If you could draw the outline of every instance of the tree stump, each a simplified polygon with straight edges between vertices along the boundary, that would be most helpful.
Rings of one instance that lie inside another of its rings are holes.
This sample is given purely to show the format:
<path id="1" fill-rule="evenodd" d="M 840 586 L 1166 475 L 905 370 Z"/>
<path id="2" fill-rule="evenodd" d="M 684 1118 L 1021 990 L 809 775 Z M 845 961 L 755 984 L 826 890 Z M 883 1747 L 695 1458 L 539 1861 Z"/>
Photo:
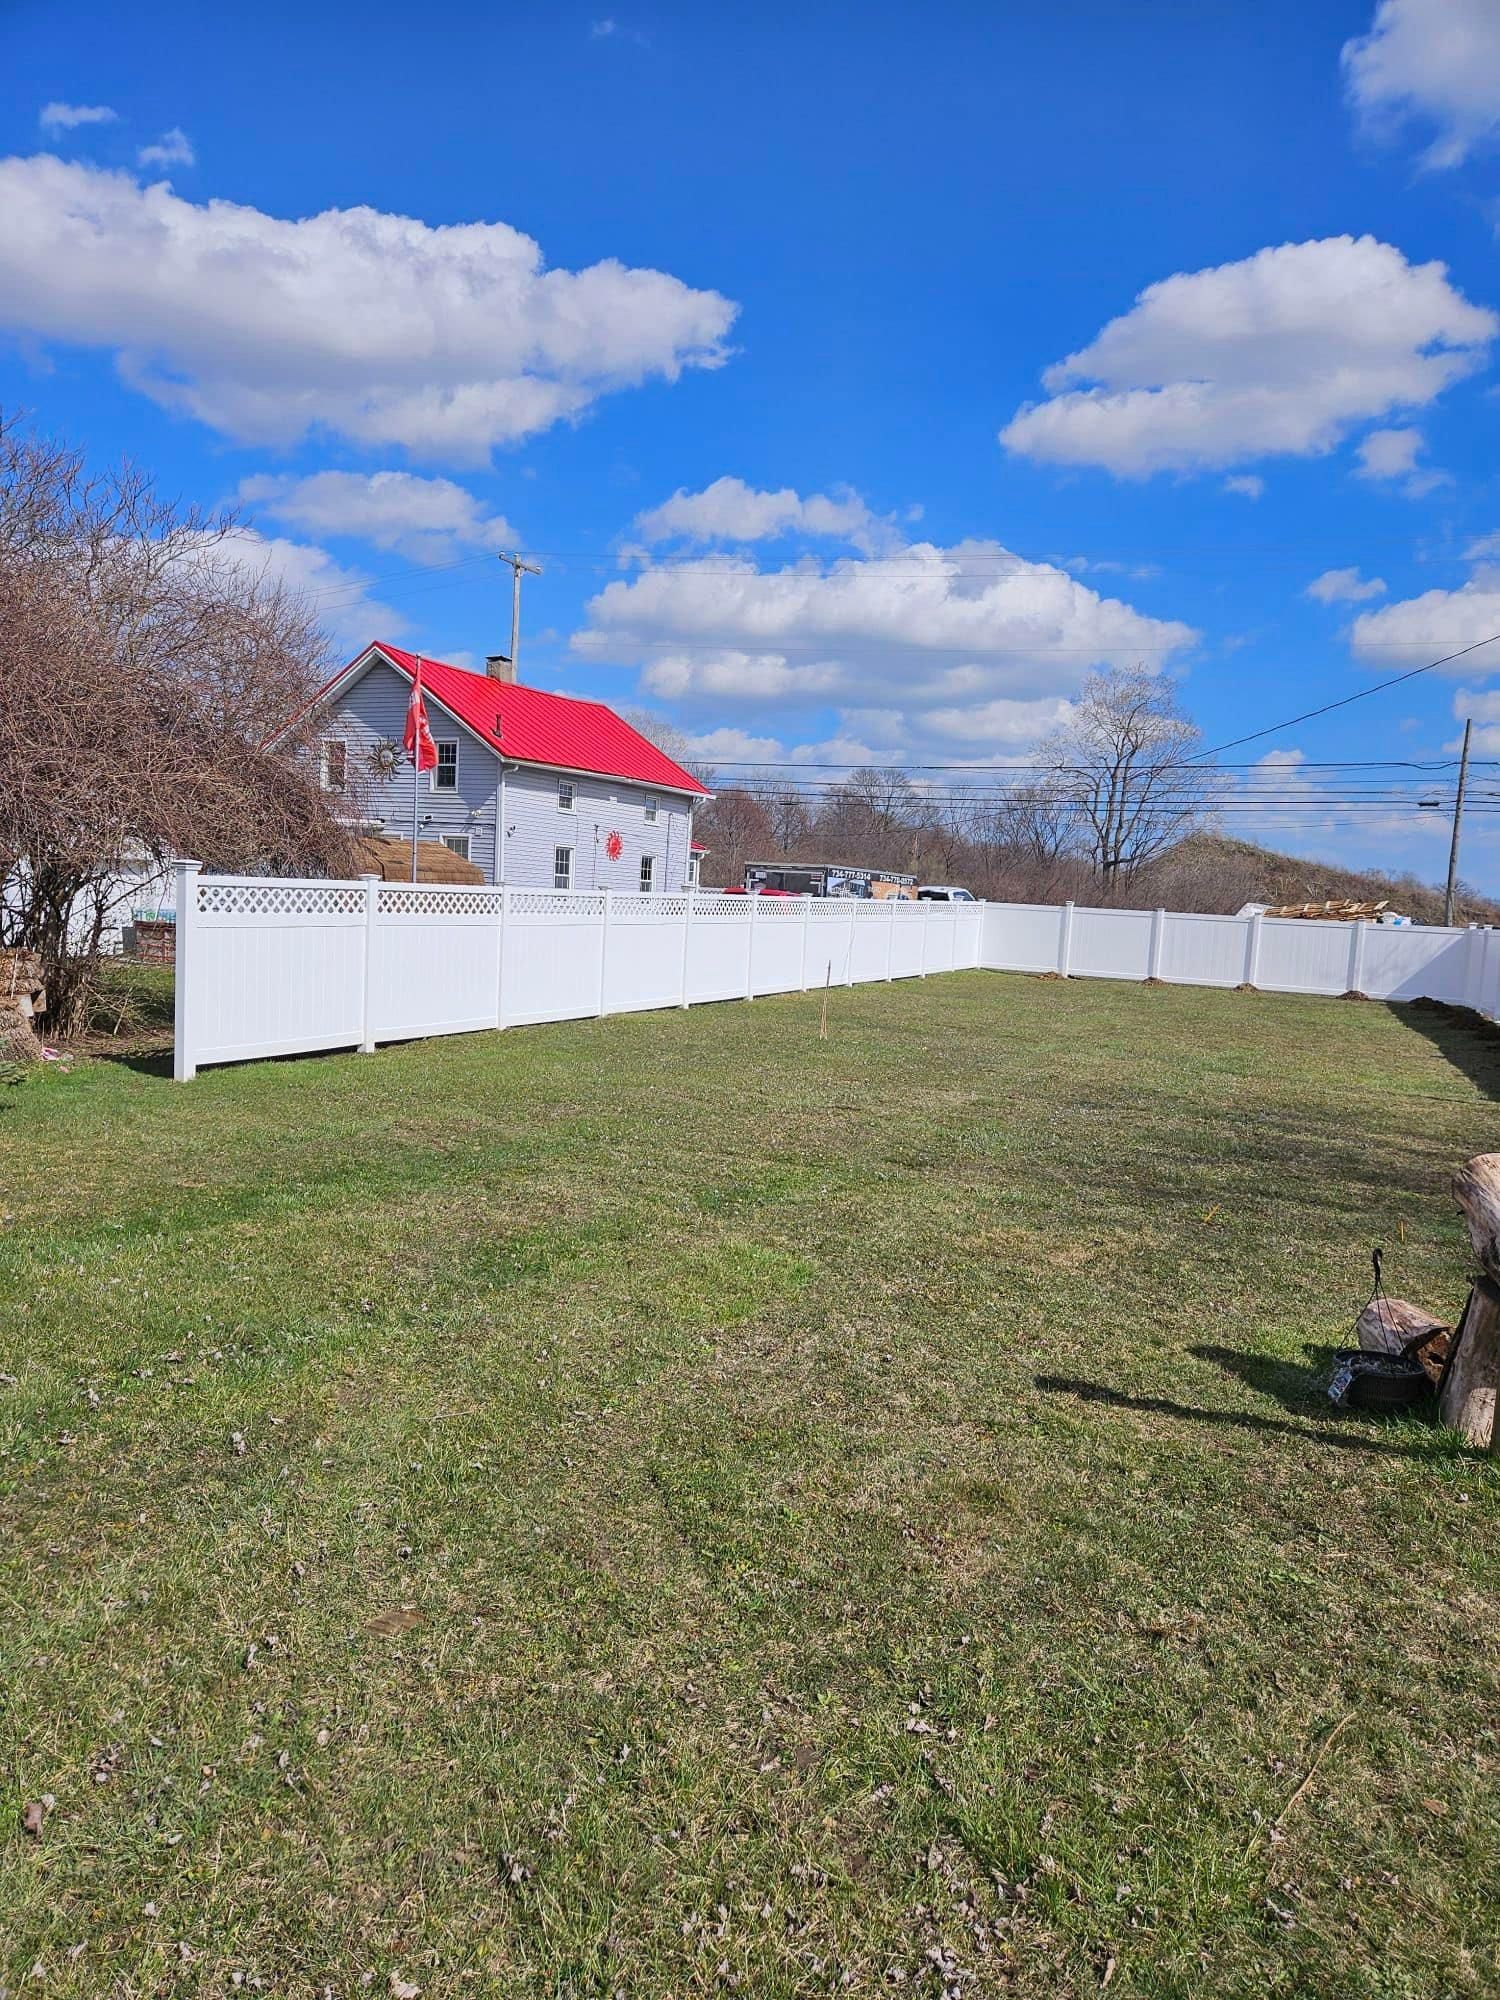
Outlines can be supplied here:
<path id="1" fill-rule="evenodd" d="M 1373 1300 L 1360 1315 L 1355 1326 L 1355 1342 L 1363 1352 L 1394 1357 L 1408 1354 L 1423 1367 L 1434 1384 L 1440 1379 L 1451 1336 L 1451 1327 L 1421 1308 L 1401 1299 L 1380 1296 Z"/>
<path id="2" fill-rule="evenodd" d="M 1453 1196 L 1465 1218 L 1475 1256 L 1486 1275 L 1500 1282 L 1500 1153 L 1490 1153 L 1474 1157 L 1455 1173 L 1452 1183 Z"/>
<path id="3" fill-rule="evenodd" d="M 1500 1401 L 1500 1287 L 1488 1275 L 1475 1282 L 1453 1342 L 1440 1393 L 1439 1414 L 1442 1424 L 1457 1431 L 1475 1449 L 1494 1452 L 1497 1444 L 1497 1405 Z"/>

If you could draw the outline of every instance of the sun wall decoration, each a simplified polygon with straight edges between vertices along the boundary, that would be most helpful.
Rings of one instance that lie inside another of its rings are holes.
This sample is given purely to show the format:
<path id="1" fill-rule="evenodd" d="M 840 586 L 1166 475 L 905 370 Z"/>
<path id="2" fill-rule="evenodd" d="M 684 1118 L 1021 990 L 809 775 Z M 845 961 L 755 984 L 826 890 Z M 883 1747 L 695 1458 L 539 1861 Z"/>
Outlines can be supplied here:
<path id="1" fill-rule="evenodd" d="M 618 861 L 623 851 L 623 841 L 620 832 L 611 830 L 607 836 L 605 843 L 605 850 L 607 858 L 611 861 Z"/>

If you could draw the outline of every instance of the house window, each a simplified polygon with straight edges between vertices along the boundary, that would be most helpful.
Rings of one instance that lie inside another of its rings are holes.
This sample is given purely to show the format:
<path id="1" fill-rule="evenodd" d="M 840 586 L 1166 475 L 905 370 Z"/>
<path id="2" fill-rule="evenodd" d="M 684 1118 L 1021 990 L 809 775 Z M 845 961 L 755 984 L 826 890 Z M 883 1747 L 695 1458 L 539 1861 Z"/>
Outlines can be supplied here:
<path id="1" fill-rule="evenodd" d="M 640 891 L 644 894 L 651 894 L 654 884 L 654 857 L 647 854 L 641 857 L 640 864 Z"/>
<path id="2" fill-rule="evenodd" d="M 572 846 L 560 845 L 554 849 L 554 889 L 566 891 L 572 887 L 572 873 L 573 851 Z"/>
<path id="3" fill-rule="evenodd" d="M 320 746 L 320 781 L 323 790 L 331 792 L 341 792 L 346 789 L 347 775 L 347 742 L 343 739 L 323 739 Z"/>
<path id="4" fill-rule="evenodd" d="M 699 885 L 700 879 L 701 857 L 693 853 L 688 860 L 687 885 L 690 889 L 696 889 Z"/>
<path id="5" fill-rule="evenodd" d="M 559 780 L 557 789 L 558 807 L 560 811 L 571 812 L 575 810 L 576 789 L 573 780 Z"/>
<path id="6" fill-rule="evenodd" d="M 431 772 L 432 791 L 457 791 L 458 744 L 456 740 L 437 740 L 436 746 L 438 762 Z"/>
<path id="7" fill-rule="evenodd" d="M 470 859 L 471 835 L 465 834 L 448 834 L 441 836 L 442 843 L 449 851 L 466 860 Z"/>
<path id="8" fill-rule="evenodd" d="M 653 794 L 646 794 L 644 804 L 644 818 L 647 823 L 654 824 L 658 821 L 659 803 L 658 796 Z"/>

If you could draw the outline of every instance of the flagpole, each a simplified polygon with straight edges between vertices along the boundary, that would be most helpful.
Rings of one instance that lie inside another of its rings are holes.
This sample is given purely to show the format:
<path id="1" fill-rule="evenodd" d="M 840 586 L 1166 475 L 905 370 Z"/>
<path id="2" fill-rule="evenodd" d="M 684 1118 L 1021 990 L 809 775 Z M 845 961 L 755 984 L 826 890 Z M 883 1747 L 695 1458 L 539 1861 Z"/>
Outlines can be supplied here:
<path id="1" fill-rule="evenodd" d="M 418 823 L 420 788 L 421 743 L 419 735 L 413 743 L 412 752 L 413 776 L 412 837 L 412 857 L 411 880 L 414 885 L 418 883 Z M 417 656 L 415 665 L 414 694 L 416 699 L 420 699 L 421 656 Z"/>

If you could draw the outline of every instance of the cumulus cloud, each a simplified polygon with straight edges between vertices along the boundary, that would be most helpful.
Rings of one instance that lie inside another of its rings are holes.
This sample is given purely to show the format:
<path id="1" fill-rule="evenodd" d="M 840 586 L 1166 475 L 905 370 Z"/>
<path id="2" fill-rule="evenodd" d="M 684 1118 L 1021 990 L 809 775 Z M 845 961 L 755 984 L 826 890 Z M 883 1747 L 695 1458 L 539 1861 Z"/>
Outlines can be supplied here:
<path id="1" fill-rule="evenodd" d="M 1467 581 L 1455 590 L 1437 588 L 1359 615 L 1351 626 L 1350 643 L 1356 657 L 1381 665 L 1400 665 L 1459 651 L 1500 632 L 1500 564 L 1492 559 L 1500 538 L 1487 537 L 1471 545 L 1469 553 L 1475 564 Z M 1454 662 L 1450 670 L 1457 676 L 1500 672 L 1499 642 Z"/>
<path id="2" fill-rule="evenodd" d="M 0 324 L 35 336 L 114 351 L 123 377 L 156 401 L 244 442 L 286 444 L 318 427 L 370 446 L 401 446 L 418 455 L 482 464 L 493 449 L 579 415 L 609 391 L 721 363 L 736 308 L 716 292 L 696 290 L 667 274 L 607 260 L 577 271 L 547 268 L 536 242 L 502 222 L 429 225 L 369 208 L 335 210 L 293 221 L 225 201 L 190 203 L 167 186 L 42 156 L 0 161 Z"/>
<path id="3" fill-rule="evenodd" d="M 466 551 L 497 548 L 515 541 L 514 532 L 502 516 L 485 514 L 475 497 L 464 487 L 445 479 L 389 470 L 368 474 L 327 471 L 304 477 L 261 475 L 240 482 L 238 501 L 311 536 L 349 537 L 398 552 L 421 564 L 450 562 Z"/>
<path id="4" fill-rule="evenodd" d="M 1325 604 L 1362 602 L 1384 594 L 1387 587 L 1381 578 L 1362 579 L 1358 568 L 1350 568 L 1326 570 L 1306 587 L 1305 595 Z"/>
<path id="5" fill-rule="evenodd" d="M 1141 292 L 1131 310 L 1110 322 L 1090 344 L 1045 372 L 1046 401 L 1024 406 L 999 436 L 1008 449 L 1046 462 L 1102 466 L 1121 477 L 1216 468 L 1276 455 L 1309 456 L 1331 451 L 1353 426 L 1401 407 L 1421 407 L 1482 364 L 1500 317 L 1467 301 L 1450 283 L 1443 263 L 1409 264 L 1400 251 L 1373 238 L 1342 237 L 1264 249 L 1243 261 L 1167 278 Z"/>
<path id="6" fill-rule="evenodd" d="M 173 127 L 154 142 L 138 150 L 137 161 L 143 167 L 151 166 L 196 165 L 196 156 L 192 143 L 181 127 Z"/>
<path id="7" fill-rule="evenodd" d="M 39 124 L 42 131 L 51 136 L 82 127 L 115 122 L 119 114 L 111 107 L 100 105 L 77 105 L 59 101 L 53 101 L 44 105 L 39 114 Z"/>
<path id="8" fill-rule="evenodd" d="M 1258 500 L 1263 496 L 1265 489 L 1265 480 L 1259 476 L 1252 474 L 1240 474 L 1227 477 L 1223 483 L 1225 492 L 1253 500 Z"/>
<path id="9" fill-rule="evenodd" d="M 612 581 L 588 603 L 586 627 L 571 642 L 581 657 L 636 665 L 645 690 L 691 709 L 734 708 L 741 727 L 749 710 L 834 710 L 851 729 L 877 713 L 894 717 L 896 743 L 920 736 L 976 749 L 1029 740 L 1049 728 L 1091 667 L 1165 663 L 1198 637 L 1187 624 L 1147 616 L 1117 598 L 1104 597 L 1059 566 L 1029 561 L 988 540 L 948 547 L 913 542 L 877 560 L 847 556 L 823 562 L 808 558 L 764 571 L 746 557 L 721 554 L 646 568 L 629 580 Z"/>
<path id="10" fill-rule="evenodd" d="M 1454 693 L 1453 712 L 1456 721 L 1472 720 L 1474 727 L 1471 748 L 1476 755 L 1492 756 L 1500 751 L 1500 690 L 1475 690 L 1460 688 Z M 1461 746 L 1460 736 L 1448 747 L 1455 750 Z"/>
<path id="11" fill-rule="evenodd" d="M 1374 430 L 1362 440 L 1358 448 L 1358 476 L 1379 482 L 1399 483 L 1407 497 L 1419 498 L 1439 487 L 1451 483 L 1450 475 L 1438 469 L 1419 467 L 1418 462 L 1426 447 L 1421 431 L 1410 426 Z"/>
<path id="12" fill-rule="evenodd" d="M 771 491 L 755 489 L 736 477 L 724 476 L 696 493 L 679 488 L 668 501 L 637 516 L 635 527 L 642 540 L 651 544 L 677 539 L 701 543 L 718 542 L 746 544 L 794 535 L 868 545 L 878 528 L 886 528 L 853 489 L 840 489 L 839 493 L 802 496 L 789 487 Z"/>
<path id="13" fill-rule="evenodd" d="M 1435 169 L 1453 167 L 1500 129 L 1500 13 L 1491 0 L 1379 0 L 1369 32 L 1346 43 L 1341 58 L 1350 102 L 1370 126 L 1389 132 L 1414 119 L 1430 127 L 1436 134 L 1424 155 L 1424 164 Z"/>

